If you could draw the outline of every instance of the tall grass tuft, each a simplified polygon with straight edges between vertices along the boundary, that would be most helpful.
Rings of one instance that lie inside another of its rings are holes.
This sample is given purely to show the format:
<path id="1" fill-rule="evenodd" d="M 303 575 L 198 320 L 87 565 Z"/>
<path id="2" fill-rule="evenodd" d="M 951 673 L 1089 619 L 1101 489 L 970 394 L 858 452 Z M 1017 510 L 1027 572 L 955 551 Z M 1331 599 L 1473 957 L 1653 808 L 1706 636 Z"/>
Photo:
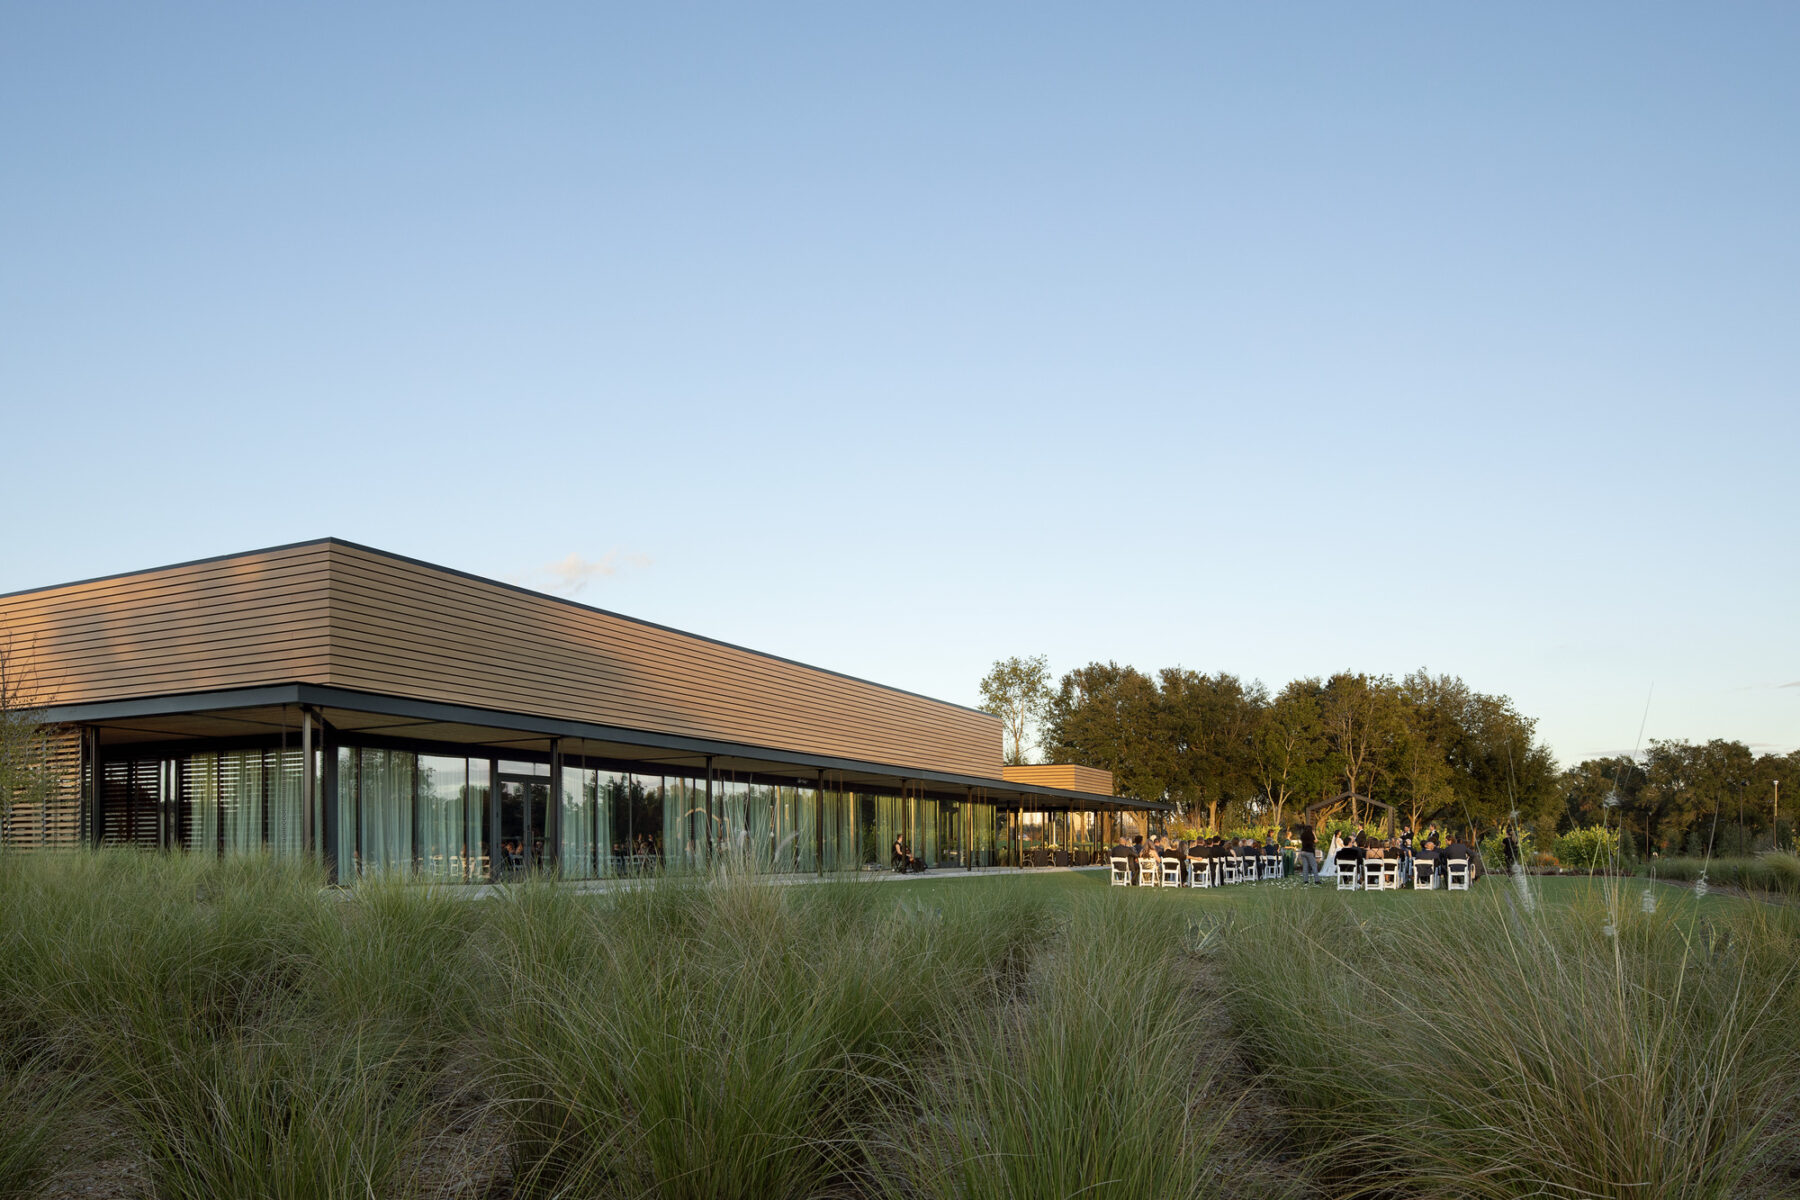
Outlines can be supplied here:
<path id="1" fill-rule="evenodd" d="M 700 1198 L 803 1196 L 822 1191 L 854 1169 L 846 1150 L 867 1092 L 860 1082 L 873 1065 L 924 1054 L 938 1036 L 939 996 L 944 989 L 970 989 L 1014 955 L 1013 941 L 1035 925 L 1015 911 L 988 920 L 969 906 L 900 912 L 855 884 L 783 888 L 732 875 L 657 882 L 600 902 L 524 888 L 499 928 L 513 994 L 494 1030 L 494 1045 L 514 1110 L 519 1176 L 539 1193 Z"/>
<path id="2" fill-rule="evenodd" d="M 1731 1195 L 1753 1164 L 1758 1134 L 1794 1095 L 1795 1042 L 1779 1034 L 1780 1011 L 1793 1003 L 1794 964 L 1744 947 L 1758 939 L 1698 917 L 1692 902 L 1649 913 L 1595 906 L 1530 916 L 1497 891 L 1367 924 L 1342 905 L 1282 905 L 1270 912 L 1257 939 L 1230 946 L 1234 1008 L 1257 1057 L 1313 1138 L 1312 1147 L 1335 1191 L 1349 1195 L 1405 1190 L 1432 1196 L 1706 1198 Z"/>
<path id="3" fill-rule="evenodd" d="M 1216 1079 L 1224 1048 L 1207 1025 L 1206 1000 L 1197 992 L 1198 960 L 1166 908 L 1147 917 L 1137 897 L 1103 896 L 1075 907 L 1065 925 L 1035 948 L 1019 992 L 995 1008 L 969 1004 L 965 993 L 939 996 L 945 1054 L 898 1065 L 905 1091 L 889 1090 L 888 1131 L 873 1153 L 888 1194 L 974 1200 L 1020 1197 L 1200 1197 L 1220 1194 L 1226 1177 L 1215 1155 L 1222 1129 L 1235 1104 Z"/>
<path id="4" fill-rule="evenodd" d="M 38 1196 L 55 1163 L 51 1143 L 73 1102 L 71 1083 L 39 1063 L 19 1060 L 18 1056 L 8 1053 L 6 1062 L 0 1063 L 0 1200 L 18 1200 Z"/>
<path id="5" fill-rule="evenodd" d="M 423 1111 L 421 1076 L 407 1070 L 388 1037 L 301 1021 L 287 1027 L 264 1025 L 185 1043 L 176 1054 L 148 1056 L 141 1065 L 120 1063 L 114 1080 L 148 1160 L 157 1194 L 170 1200 L 211 1200 L 223 1196 L 253 1196 L 276 1200 L 336 1200 L 343 1197 L 404 1196 L 408 1182 L 400 1171 L 419 1134 Z"/>
<path id="6" fill-rule="evenodd" d="M 296 1198 L 388 1194 L 400 1186 L 393 1172 L 417 1137 L 418 1077 L 399 1068 L 416 1060 L 404 1048 L 430 1039 L 427 1007 L 407 1004 L 405 986 L 373 964 L 357 975 L 349 947 L 365 945 L 383 929 L 380 920 L 346 923 L 343 903 L 324 894 L 316 866 L 259 856 L 222 861 L 124 851 L 10 861 L 0 879 L 6 910 L 0 1006 L 8 1037 L 26 1037 L 45 1047 L 65 1078 L 81 1080 L 122 1115 L 145 1155 L 159 1196 L 245 1195 Z M 383 957 L 392 971 L 409 965 L 391 945 Z"/>

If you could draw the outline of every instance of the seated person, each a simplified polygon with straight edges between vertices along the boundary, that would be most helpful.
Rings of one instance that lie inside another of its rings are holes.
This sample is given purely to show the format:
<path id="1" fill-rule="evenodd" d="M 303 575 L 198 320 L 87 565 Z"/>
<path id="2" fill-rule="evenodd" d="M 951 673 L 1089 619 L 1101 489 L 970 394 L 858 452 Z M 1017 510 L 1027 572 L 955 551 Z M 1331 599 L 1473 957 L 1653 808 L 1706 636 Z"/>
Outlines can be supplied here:
<path id="1" fill-rule="evenodd" d="M 1416 886 L 1428 887 L 1433 886 L 1439 867 L 1439 856 L 1435 842 L 1427 841 L 1424 847 L 1413 860 L 1413 874 L 1415 878 Z"/>
<path id="2" fill-rule="evenodd" d="M 1446 863 L 1454 859 L 1462 859 L 1468 861 L 1470 878 L 1475 876 L 1475 853 L 1471 847 L 1459 839 L 1445 847 L 1441 853 L 1441 862 Z"/>

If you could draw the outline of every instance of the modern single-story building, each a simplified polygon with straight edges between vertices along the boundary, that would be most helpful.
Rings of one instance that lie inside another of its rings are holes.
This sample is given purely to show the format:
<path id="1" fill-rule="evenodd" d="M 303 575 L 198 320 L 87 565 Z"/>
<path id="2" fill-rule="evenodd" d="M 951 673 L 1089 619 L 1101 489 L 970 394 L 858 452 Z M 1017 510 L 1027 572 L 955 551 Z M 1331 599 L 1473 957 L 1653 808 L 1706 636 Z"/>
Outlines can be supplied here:
<path id="1" fill-rule="evenodd" d="M 36 693 L 52 787 L 11 805 L 1 834 L 11 845 L 131 844 L 221 854 L 254 851 L 320 856 L 339 879 L 391 869 L 447 880 L 487 880 L 542 866 L 577 879 L 689 866 L 728 856 L 775 871 L 826 872 L 888 865 L 894 840 L 937 868 L 1077 860 L 1144 822 L 1157 806 L 1116 797 L 1109 773 L 1071 766 L 1002 767 L 1000 721 L 989 714 L 465 573 L 330 538 L 0 595 L 0 631 L 10 670 Z"/>

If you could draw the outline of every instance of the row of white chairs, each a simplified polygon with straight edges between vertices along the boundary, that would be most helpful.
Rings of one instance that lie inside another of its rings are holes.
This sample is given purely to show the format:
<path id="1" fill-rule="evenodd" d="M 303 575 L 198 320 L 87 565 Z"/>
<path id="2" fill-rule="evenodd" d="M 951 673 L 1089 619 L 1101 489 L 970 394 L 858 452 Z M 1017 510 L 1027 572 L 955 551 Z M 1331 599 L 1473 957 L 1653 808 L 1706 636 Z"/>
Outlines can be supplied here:
<path id="1" fill-rule="evenodd" d="M 1285 864 L 1281 855 L 1262 855 L 1258 857 L 1226 856 L 1216 859 L 1194 858 L 1160 858 L 1153 869 L 1145 860 L 1120 857 L 1111 858 L 1111 885 L 1128 886 L 1132 884 L 1132 862 L 1139 863 L 1139 886 L 1206 887 L 1215 886 L 1213 864 L 1219 865 L 1217 886 L 1256 881 L 1260 879 L 1279 879 L 1285 877 Z"/>
<path id="2" fill-rule="evenodd" d="M 1401 888 L 1400 860 L 1391 858 L 1367 859 L 1359 863 L 1356 859 L 1341 857 L 1335 862 L 1336 890 L 1397 890 Z M 1415 858 L 1412 863 L 1413 884 L 1416 890 L 1443 888 L 1447 890 L 1469 890 L 1470 866 L 1468 859 L 1456 858 L 1447 860 L 1441 873 L 1432 860 Z"/>

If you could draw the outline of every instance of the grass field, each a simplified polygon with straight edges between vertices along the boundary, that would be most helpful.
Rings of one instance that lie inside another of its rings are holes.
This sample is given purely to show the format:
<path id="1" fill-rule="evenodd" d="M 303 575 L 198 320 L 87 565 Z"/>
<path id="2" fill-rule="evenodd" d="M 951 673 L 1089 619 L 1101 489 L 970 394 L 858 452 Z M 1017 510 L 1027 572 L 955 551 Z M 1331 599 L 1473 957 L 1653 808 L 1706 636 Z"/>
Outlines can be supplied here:
<path id="1" fill-rule="evenodd" d="M 1470 894 L 1350 893 L 1287 884 L 1169 892 L 1108 887 L 1103 872 L 1059 872 L 782 887 L 731 875 L 587 897 L 538 883 L 475 904 L 424 887 L 377 884 L 330 892 L 309 868 L 265 860 L 215 861 L 127 853 L 0 859 L 0 1197 L 1102 1197 L 1766 1197 L 1800 1195 L 1795 1078 L 1800 1075 L 1800 921 L 1791 907 L 1633 881 L 1484 880 Z"/>

